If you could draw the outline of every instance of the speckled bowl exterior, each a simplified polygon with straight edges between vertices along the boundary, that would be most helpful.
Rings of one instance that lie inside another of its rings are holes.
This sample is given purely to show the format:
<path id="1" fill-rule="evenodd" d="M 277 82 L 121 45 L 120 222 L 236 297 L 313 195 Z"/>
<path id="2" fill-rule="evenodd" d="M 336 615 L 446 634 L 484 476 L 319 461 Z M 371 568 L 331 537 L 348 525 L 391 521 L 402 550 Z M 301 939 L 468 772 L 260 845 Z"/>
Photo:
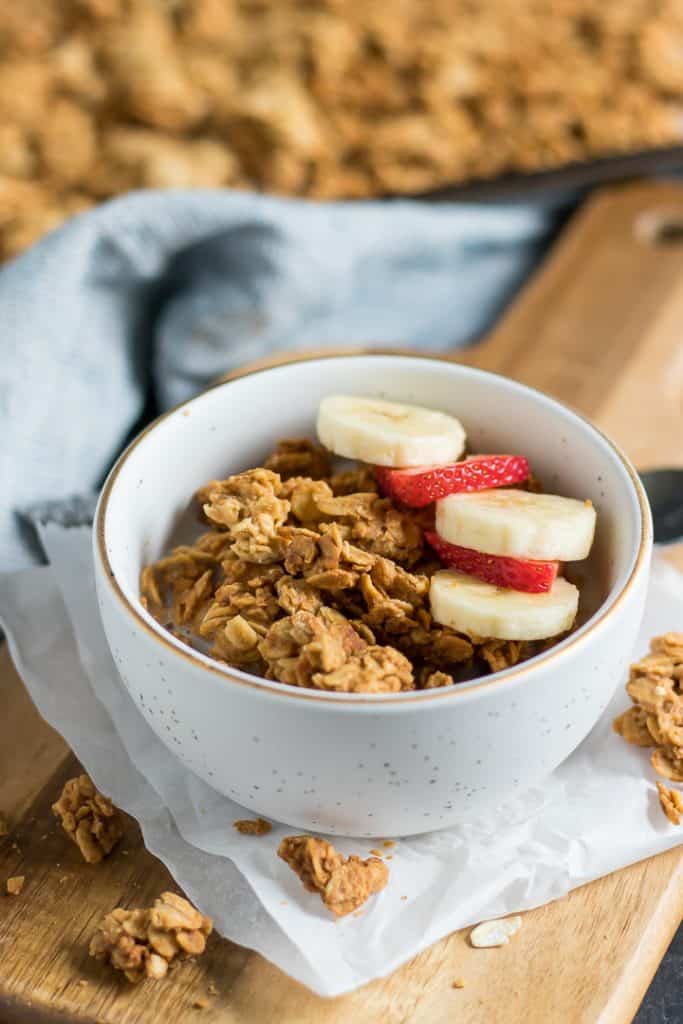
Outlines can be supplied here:
<path id="1" fill-rule="evenodd" d="M 127 449 L 108 478 L 97 509 L 94 550 L 98 598 L 107 639 L 126 687 L 153 730 L 193 772 L 246 808 L 299 829 L 358 836 L 408 835 L 462 823 L 549 775 L 588 734 L 622 680 L 644 607 L 652 540 L 648 503 L 634 470 L 614 445 L 582 418 L 546 396 L 504 378 L 443 361 L 412 356 L 351 354 L 314 358 L 259 371 L 219 385 L 157 420 Z M 393 695 L 350 695 L 304 690 L 260 679 L 193 652 L 156 624 L 138 601 L 139 570 L 162 553 L 197 487 L 209 479 L 258 465 L 280 437 L 312 435 L 318 402 L 330 393 L 354 393 L 416 403 L 455 414 L 465 423 L 472 450 L 518 452 L 526 455 L 548 490 L 593 500 L 598 512 L 598 529 L 592 558 L 580 568 L 584 625 L 549 651 L 514 668 L 458 686 Z"/>

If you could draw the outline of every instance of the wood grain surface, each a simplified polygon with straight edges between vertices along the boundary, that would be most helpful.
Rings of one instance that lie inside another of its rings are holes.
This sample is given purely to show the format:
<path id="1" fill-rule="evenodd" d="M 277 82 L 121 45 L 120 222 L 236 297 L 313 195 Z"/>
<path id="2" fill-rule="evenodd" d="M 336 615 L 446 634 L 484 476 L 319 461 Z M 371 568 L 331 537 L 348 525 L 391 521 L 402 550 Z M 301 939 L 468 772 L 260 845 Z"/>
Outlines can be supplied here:
<path id="1" fill-rule="evenodd" d="M 680 849 L 622 870 L 525 916 L 522 929 L 507 948 L 478 951 L 467 946 L 465 930 L 442 940 L 389 977 L 372 983 L 352 995 L 325 1001 L 311 994 L 254 953 L 215 937 L 201 961 L 183 964 L 168 981 L 133 987 L 87 957 L 87 942 L 99 918 L 119 902 L 144 905 L 172 883 L 164 867 L 145 851 L 133 820 L 117 853 L 101 866 L 89 867 L 54 824 L 49 808 L 63 780 L 78 769 L 62 740 L 36 715 L 4 649 L 0 654 L 0 803 L 14 829 L 0 844 L 0 887 L 10 875 L 25 874 L 26 886 L 20 898 L 0 897 L 0 1021 L 174 1024 L 198 1018 L 208 1024 L 446 1024 L 625 1024 L 630 1021 L 683 914 L 683 856 Z M 594 197 L 575 218 L 543 268 L 485 343 L 463 355 L 464 361 L 501 372 L 549 392 L 587 414 L 624 446 L 639 466 L 683 464 L 681 401 L 683 390 L 683 244 L 676 244 L 676 224 L 683 224 L 683 187 L 663 184 L 612 189 Z M 659 242 L 653 224 L 660 216 L 675 227 L 661 233 L 671 241 Z M 461 991 L 450 986 L 459 975 L 467 982 Z M 204 996 L 209 1006 L 199 1011 L 191 1004 Z M 683 567 L 680 551 L 671 555 Z"/>

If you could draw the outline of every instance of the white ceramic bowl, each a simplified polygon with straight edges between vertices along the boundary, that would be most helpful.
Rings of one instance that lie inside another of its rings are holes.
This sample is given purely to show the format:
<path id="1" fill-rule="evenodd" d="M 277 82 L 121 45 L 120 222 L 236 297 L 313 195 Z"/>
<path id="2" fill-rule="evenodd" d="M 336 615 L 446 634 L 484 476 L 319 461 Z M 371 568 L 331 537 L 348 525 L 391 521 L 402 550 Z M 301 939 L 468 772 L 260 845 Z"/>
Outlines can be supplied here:
<path id="1" fill-rule="evenodd" d="M 122 678 L 140 710 L 160 738 L 199 777 L 246 808 L 298 828 L 356 836 L 407 835 L 462 822 L 549 775 L 587 735 L 621 682 L 643 611 L 651 547 L 650 515 L 643 489 L 625 457 L 589 423 L 549 397 L 504 378 L 438 360 L 408 356 L 357 354 L 314 358 L 256 372 L 217 386 L 159 419 L 137 438 L 118 461 L 104 488 L 97 511 L 94 550 L 98 595 L 106 634 Z M 457 415 L 465 424 L 472 449 L 526 454 L 547 490 L 593 500 L 599 514 L 596 541 L 590 561 L 580 567 L 584 624 L 555 648 L 521 665 L 471 683 L 440 689 L 388 695 L 350 695 L 299 689 L 257 678 L 192 651 L 159 627 L 138 602 L 139 569 L 164 551 L 197 488 L 208 480 L 259 465 L 279 438 L 312 435 L 319 399 L 334 392 L 376 396 L 424 405 Z"/>

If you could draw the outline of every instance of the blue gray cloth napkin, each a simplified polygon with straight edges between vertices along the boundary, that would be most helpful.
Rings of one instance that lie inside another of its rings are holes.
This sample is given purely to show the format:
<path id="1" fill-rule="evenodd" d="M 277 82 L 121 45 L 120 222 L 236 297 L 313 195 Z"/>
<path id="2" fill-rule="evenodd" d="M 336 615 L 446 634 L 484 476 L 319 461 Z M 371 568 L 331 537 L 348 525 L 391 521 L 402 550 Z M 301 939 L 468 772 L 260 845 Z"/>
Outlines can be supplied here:
<path id="1" fill-rule="evenodd" d="M 408 201 L 317 203 L 221 191 L 132 193 L 73 219 L 0 271 L 0 482 L 0 570 L 19 568 L 37 557 L 19 511 L 33 506 L 34 514 L 88 515 L 91 503 L 58 504 L 73 495 L 94 492 L 124 442 L 149 413 L 184 400 L 233 367 L 271 352 L 343 344 L 403 345 L 440 352 L 477 338 L 490 324 L 534 266 L 552 233 L 558 209 L 526 205 L 470 205 Z"/>

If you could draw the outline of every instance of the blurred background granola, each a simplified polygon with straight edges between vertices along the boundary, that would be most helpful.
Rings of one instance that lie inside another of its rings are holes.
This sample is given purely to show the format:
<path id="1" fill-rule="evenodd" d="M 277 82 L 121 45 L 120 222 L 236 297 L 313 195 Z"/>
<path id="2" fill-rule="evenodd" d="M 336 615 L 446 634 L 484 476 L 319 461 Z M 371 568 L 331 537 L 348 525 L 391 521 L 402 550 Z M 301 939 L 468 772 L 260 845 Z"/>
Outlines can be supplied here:
<path id="1" fill-rule="evenodd" d="M 439 0 L 68 0 L 5 0 L 0 9 L 0 258 L 14 256 L 68 216 L 106 198 L 136 188 L 233 187 L 323 198 L 410 194 L 515 170 L 538 170 L 594 157 L 680 143 L 683 133 L 683 5 L 677 0 Z"/>

